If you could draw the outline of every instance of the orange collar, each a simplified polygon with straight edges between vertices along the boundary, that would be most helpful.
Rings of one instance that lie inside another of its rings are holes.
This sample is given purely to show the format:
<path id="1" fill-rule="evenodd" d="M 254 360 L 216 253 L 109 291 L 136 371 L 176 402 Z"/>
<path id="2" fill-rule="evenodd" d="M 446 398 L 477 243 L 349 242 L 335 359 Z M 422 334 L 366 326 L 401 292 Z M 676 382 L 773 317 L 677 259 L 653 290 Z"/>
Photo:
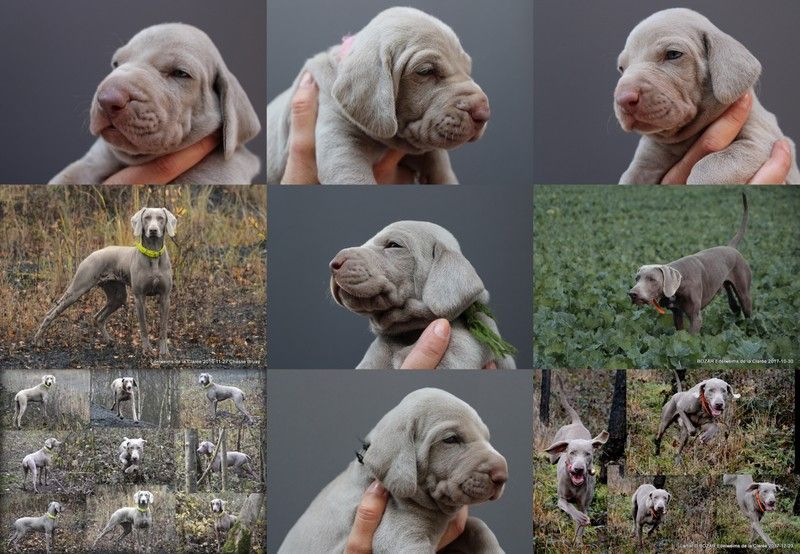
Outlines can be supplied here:
<path id="1" fill-rule="evenodd" d="M 659 519 L 659 515 L 658 514 L 652 506 L 650 510 L 651 512 L 652 517 L 654 520 L 658 520 Z"/>
<path id="2" fill-rule="evenodd" d="M 710 416 L 713 417 L 707 400 L 703 392 L 704 391 L 701 391 L 700 398 L 700 402 L 701 406 L 706 413 Z"/>
<path id="3" fill-rule="evenodd" d="M 657 299 L 652 299 L 651 302 L 652 304 L 659 314 L 664 315 L 666 314 L 666 311 L 660 306 L 656 300 Z"/>
<path id="4" fill-rule="evenodd" d="M 755 498 L 758 508 L 762 513 L 766 512 L 766 511 L 765 504 L 764 506 L 762 499 L 761 501 L 759 490 L 755 490 Z"/>

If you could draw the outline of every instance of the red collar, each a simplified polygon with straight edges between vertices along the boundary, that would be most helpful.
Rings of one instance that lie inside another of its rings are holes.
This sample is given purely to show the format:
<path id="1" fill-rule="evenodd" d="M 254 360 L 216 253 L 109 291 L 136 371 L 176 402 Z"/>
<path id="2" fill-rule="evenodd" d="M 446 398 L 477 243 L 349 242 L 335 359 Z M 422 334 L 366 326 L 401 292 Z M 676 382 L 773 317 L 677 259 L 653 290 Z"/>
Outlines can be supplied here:
<path id="1" fill-rule="evenodd" d="M 650 508 L 652 509 L 650 509 L 652 517 L 657 520 L 660 517 L 653 507 Z"/>
<path id="2" fill-rule="evenodd" d="M 762 513 L 766 512 L 766 511 L 765 504 L 764 506 L 762 499 L 761 501 L 759 490 L 755 490 L 755 498 L 758 508 Z"/>
<path id="3" fill-rule="evenodd" d="M 701 406 L 706 413 L 710 416 L 713 417 L 707 400 L 703 392 L 704 391 L 700 391 L 700 402 Z"/>

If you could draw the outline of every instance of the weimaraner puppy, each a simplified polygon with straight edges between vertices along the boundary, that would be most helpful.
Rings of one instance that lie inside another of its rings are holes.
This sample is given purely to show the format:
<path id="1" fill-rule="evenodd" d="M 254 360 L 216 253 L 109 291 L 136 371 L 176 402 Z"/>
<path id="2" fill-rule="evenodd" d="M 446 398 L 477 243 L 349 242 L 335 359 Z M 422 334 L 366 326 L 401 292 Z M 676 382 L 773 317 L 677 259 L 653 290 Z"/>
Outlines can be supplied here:
<path id="1" fill-rule="evenodd" d="M 253 469 L 251 457 L 246 454 L 235 451 L 227 451 L 226 464 L 226 468 L 230 469 L 240 477 L 244 477 L 246 475 L 252 479 L 258 481 L 259 477 Z M 196 451 L 198 455 L 205 455 L 209 457 L 214 454 L 215 444 L 209 441 L 202 441 Z M 217 451 L 211 466 L 211 472 L 217 473 L 221 471 L 221 462 L 222 456 L 221 451 Z"/>
<path id="2" fill-rule="evenodd" d="M 569 403 L 564 392 L 561 377 L 556 373 L 556 378 L 562 407 L 571 418 L 570 424 L 562 426 L 557 432 L 550 446 L 545 449 L 549 456 L 551 464 L 557 464 L 557 482 L 558 506 L 572 518 L 575 523 L 575 543 L 581 542 L 584 528 L 592 523 L 587 512 L 593 499 L 595 484 L 593 461 L 594 451 L 607 442 L 609 435 L 605 430 L 593 438 L 576 411 Z"/>
<path id="3" fill-rule="evenodd" d="M 305 72 L 310 72 L 320 89 L 316 129 L 316 156 L 319 182 L 325 184 L 376 184 L 372 166 L 391 148 L 408 153 L 400 163 L 416 173 L 416 181 L 422 183 L 458 183 L 446 151 L 482 137 L 490 115 L 488 98 L 471 77 L 472 63 L 452 29 L 436 18 L 413 8 L 394 7 L 380 13 L 354 36 L 308 60 L 294 84 L 267 105 L 267 183 L 279 183 L 286 168 L 290 128 L 291 100 Z"/>
<path id="4" fill-rule="evenodd" d="M 642 135 L 632 162 L 621 178 L 621 184 L 659 184 L 667 172 L 688 150 L 712 122 L 746 92 L 753 97 L 752 111 L 733 144 L 702 158 L 693 168 L 688 177 L 688 184 L 745 184 L 769 158 L 774 142 L 784 137 L 775 116 L 764 108 L 755 96 L 753 88 L 761 73 L 761 64 L 742 44 L 713 25 L 706 17 L 690 9 L 676 8 L 657 12 L 638 24 L 631 32 L 618 59 L 618 68 L 622 75 L 614 91 L 614 109 L 622 128 Z M 790 141 L 793 160 L 787 183 L 800 184 L 794 144 Z"/>
<path id="5" fill-rule="evenodd" d="M 751 540 L 755 541 L 756 533 L 764 540 L 768 547 L 775 547 L 776 545 L 765 532 L 760 523 L 765 513 L 775 511 L 777 503 L 776 494 L 784 489 L 780 486 L 769 482 L 754 482 L 752 475 L 738 475 L 724 474 L 722 483 L 735 486 L 737 502 L 741 511 L 750 522 L 753 531 Z"/>
<path id="6" fill-rule="evenodd" d="M 45 418 L 47 418 L 47 414 L 48 400 L 51 387 L 55 384 L 56 380 L 53 375 L 46 375 L 42 377 L 42 382 L 34 387 L 22 390 L 16 393 L 14 400 L 15 407 L 14 416 L 14 423 L 18 429 L 21 429 L 21 421 L 22 417 L 26 411 L 28 403 L 41 403 Z"/>
<path id="7" fill-rule="evenodd" d="M 221 385 L 214 383 L 211 375 L 207 373 L 201 373 L 198 380 L 200 385 L 204 388 L 207 398 L 211 404 L 212 418 L 216 418 L 217 410 L 217 406 L 219 402 L 229 399 L 232 399 L 237 409 L 246 419 L 250 424 L 254 420 L 247 410 L 244 404 L 245 398 L 244 392 L 239 388 L 231 386 Z"/>
<path id="8" fill-rule="evenodd" d="M 628 292 L 631 302 L 637 305 L 652 305 L 662 314 L 666 313 L 664 307 L 672 311 L 675 329 L 680 330 L 684 329 L 684 315 L 690 319 L 689 333 L 698 334 L 702 324 L 702 310 L 710 303 L 720 290 L 725 289 L 731 311 L 736 315 L 743 311 L 745 317 L 749 318 L 752 312 L 751 286 L 752 272 L 747 262 L 736 248 L 744 235 L 748 220 L 748 206 L 746 196 L 742 194 L 743 214 L 739 229 L 728 245 L 709 248 L 666 264 L 653 264 L 640 267 L 635 278 L 636 284 Z"/>
<path id="9" fill-rule="evenodd" d="M 278 550 L 278 554 L 292 554 L 302 552 L 343 553 L 362 494 L 375 479 L 381 481 L 390 494 L 387 505 L 373 538 L 372 549 L 373 554 L 434 554 L 438 542 L 453 517 L 462 507 L 500 498 L 508 477 L 507 461 L 490 445 L 488 429 L 474 409 L 462 400 L 440 389 L 424 388 L 410 393 L 381 419 L 367 436 L 362 449 L 348 467 L 321 491 L 291 529 Z M 503 552 L 496 538 L 486 524 L 474 517 L 469 517 L 463 535 L 441 552 L 495 554 Z"/>
<path id="10" fill-rule="evenodd" d="M 118 450 L 118 458 L 123 467 L 124 473 L 129 474 L 135 471 L 139 470 L 139 466 L 143 459 L 143 453 L 144 445 L 148 442 L 142 438 L 130 439 L 123 436 L 123 440 L 120 444 Z"/>
<path id="11" fill-rule="evenodd" d="M 46 551 L 49 554 L 55 538 L 55 530 L 57 526 L 57 519 L 60 513 L 64 511 L 63 506 L 58 502 L 53 502 L 49 503 L 46 513 L 38 517 L 22 517 L 17 519 L 13 524 L 14 528 L 9 538 L 9 547 L 14 546 L 27 535 L 28 531 L 39 531 L 44 532 Z"/>
<path id="12" fill-rule="evenodd" d="M 90 133 L 99 137 L 86 154 L 53 177 L 51 184 L 98 184 L 125 167 L 143 164 L 183 149 L 216 132 L 221 132 L 222 144 L 193 167 L 176 178 L 175 182 L 187 184 L 249 184 L 260 168 L 260 159 L 243 146 L 260 132 L 259 119 L 242 86 L 229 70 L 211 39 L 202 31 L 189 25 L 173 23 L 152 26 L 139 32 L 112 56 L 112 72 L 98 85 L 90 106 Z"/>
<path id="13" fill-rule="evenodd" d="M 154 494 L 145 490 L 139 490 L 133 496 L 136 506 L 120 508 L 113 513 L 106 526 L 100 533 L 93 543 L 93 549 L 99 540 L 118 526 L 123 527 L 123 533 L 116 540 L 117 544 L 134 530 L 135 551 L 149 550 L 153 522 L 150 508 L 154 501 Z"/>
<path id="14" fill-rule="evenodd" d="M 515 369 L 514 348 L 500 337 L 497 326 L 488 308 L 489 294 L 474 268 L 462 253 L 459 244 L 449 231 L 431 222 L 400 221 L 387 226 L 363 245 L 342 250 L 330 262 L 331 275 L 330 284 L 331 293 L 337 303 L 353 312 L 369 318 L 371 331 L 377 336 L 356 369 L 399 369 L 427 325 L 439 317 L 449 319 L 452 327 L 449 346 L 438 367 L 452 369 L 481 369 L 494 361 L 499 369 Z"/>
<path id="15" fill-rule="evenodd" d="M 23 488 L 29 472 L 31 473 L 34 493 L 39 493 L 37 484 L 48 485 L 49 469 L 52 464 L 52 454 L 54 449 L 61 446 L 62 442 L 52 437 L 45 440 L 43 448 L 24 457 L 21 464 L 23 471 Z"/>
<path id="16" fill-rule="evenodd" d="M 648 535 L 653 535 L 660 524 L 664 521 L 667 507 L 672 495 L 664 489 L 659 489 L 651 484 L 643 484 L 637 488 L 632 498 L 632 515 L 634 523 L 633 528 L 633 534 L 637 540 L 640 548 L 643 546 L 642 531 L 644 525 L 651 525 Z"/>
<path id="17" fill-rule="evenodd" d="M 675 460 L 678 464 L 681 460 L 681 456 L 690 436 L 695 436 L 701 431 L 700 438 L 702 444 L 708 443 L 715 437 L 720 430 L 716 422 L 723 414 L 726 406 L 726 397 L 730 396 L 735 399 L 741 398 L 740 394 L 734 392 L 730 384 L 720 379 L 713 378 L 702 381 L 687 391 L 682 391 L 680 380 L 676 377 L 678 390 L 663 407 L 658 432 L 654 441 L 656 455 L 660 454 L 661 442 L 666 431 L 677 420 L 680 430 L 679 445 Z"/>
<path id="18" fill-rule="evenodd" d="M 225 511 L 225 506 L 227 502 L 218 498 L 216 498 L 211 501 L 212 512 L 215 518 L 214 527 L 217 543 L 217 551 L 220 551 L 222 545 L 227 539 L 228 532 L 238 519 L 236 516 Z"/>
<path id="19" fill-rule="evenodd" d="M 44 332 L 57 316 L 97 285 L 105 292 L 107 299 L 106 304 L 94 317 L 94 322 L 106 342 L 112 342 L 105 328 L 105 320 L 117 310 L 125 305 L 127 300 L 127 287 L 131 288 L 135 301 L 143 353 L 147 356 L 152 355 L 145 314 L 145 297 L 157 296 L 159 300 L 160 332 L 159 355 L 164 358 L 169 354 L 167 340 L 169 305 L 169 297 L 172 287 L 172 269 L 165 243 L 165 235 L 175 237 L 177 218 L 167 208 L 150 208 L 144 207 L 131 217 L 134 238 L 138 241 L 136 246 L 109 246 L 91 253 L 80 263 L 73 279 L 65 292 L 55 305 L 46 315 L 35 334 L 33 342 L 38 345 Z"/>
<path id="20" fill-rule="evenodd" d="M 121 412 L 121 402 L 126 401 L 130 401 L 134 422 L 139 422 L 139 415 L 137 411 L 137 403 L 138 385 L 135 378 L 131 377 L 121 377 L 113 380 L 111 386 L 113 397 L 113 404 L 109 411 L 116 411 L 118 418 L 123 419 Z"/>

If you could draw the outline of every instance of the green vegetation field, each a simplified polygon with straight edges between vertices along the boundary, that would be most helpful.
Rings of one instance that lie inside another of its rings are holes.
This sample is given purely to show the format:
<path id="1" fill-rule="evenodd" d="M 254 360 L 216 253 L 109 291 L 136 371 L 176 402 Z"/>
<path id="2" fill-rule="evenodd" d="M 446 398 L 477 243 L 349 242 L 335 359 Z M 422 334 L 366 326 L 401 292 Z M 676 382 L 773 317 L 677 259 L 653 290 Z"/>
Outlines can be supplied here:
<path id="1" fill-rule="evenodd" d="M 631 187 L 609 186 L 536 186 L 534 195 L 534 367 L 592 368 L 797 367 L 800 354 L 797 337 L 800 326 L 800 190 L 795 187 Z M 633 306 L 627 296 L 638 268 L 643 264 L 666 263 L 709 247 L 727 244 L 737 230 L 742 216 L 741 192 L 746 191 L 750 207 L 750 222 L 739 248 L 753 270 L 752 297 L 755 309 L 749 321 L 732 313 L 722 292 L 703 312 L 703 327 L 696 337 L 674 329 L 671 314 L 660 315 L 651 307 Z"/>

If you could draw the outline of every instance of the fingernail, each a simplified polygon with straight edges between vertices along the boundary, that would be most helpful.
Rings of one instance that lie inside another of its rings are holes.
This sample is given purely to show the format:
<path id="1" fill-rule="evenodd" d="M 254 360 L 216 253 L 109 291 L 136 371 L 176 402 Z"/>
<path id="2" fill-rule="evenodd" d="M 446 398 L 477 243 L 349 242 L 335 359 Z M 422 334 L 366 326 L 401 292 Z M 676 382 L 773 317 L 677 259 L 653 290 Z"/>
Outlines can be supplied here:
<path id="1" fill-rule="evenodd" d="M 780 139 L 777 144 L 780 149 L 781 149 L 787 154 L 791 155 L 791 149 L 789 143 L 786 139 Z"/>
<path id="2" fill-rule="evenodd" d="M 447 338 L 449 334 L 449 326 L 445 320 L 440 320 L 435 323 L 433 330 L 435 335 L 440 338 Z"/>
<path id="3" fill-rule="evenodd" d="M 739 99 L 739 103 L 741 104 L 745 104 L 750 101 L 751 97 L 750 92 L 746 93 Z"/>
<path id="4" fill-rule="evenodd" d="M 305 72 L 302 77 L 300 82 L 299 85 L 301 88 L 306 88 L 310 87 L 313 83 L 313 79 L 312 75 L 308 72 Z"/>
<path id="5" fill-rule="evenodd" d="M 366 492 L 378 496 L 383 496 L 387 494 L 387 492 L 381 482 L 376 480 L 369 486 Z"/>

